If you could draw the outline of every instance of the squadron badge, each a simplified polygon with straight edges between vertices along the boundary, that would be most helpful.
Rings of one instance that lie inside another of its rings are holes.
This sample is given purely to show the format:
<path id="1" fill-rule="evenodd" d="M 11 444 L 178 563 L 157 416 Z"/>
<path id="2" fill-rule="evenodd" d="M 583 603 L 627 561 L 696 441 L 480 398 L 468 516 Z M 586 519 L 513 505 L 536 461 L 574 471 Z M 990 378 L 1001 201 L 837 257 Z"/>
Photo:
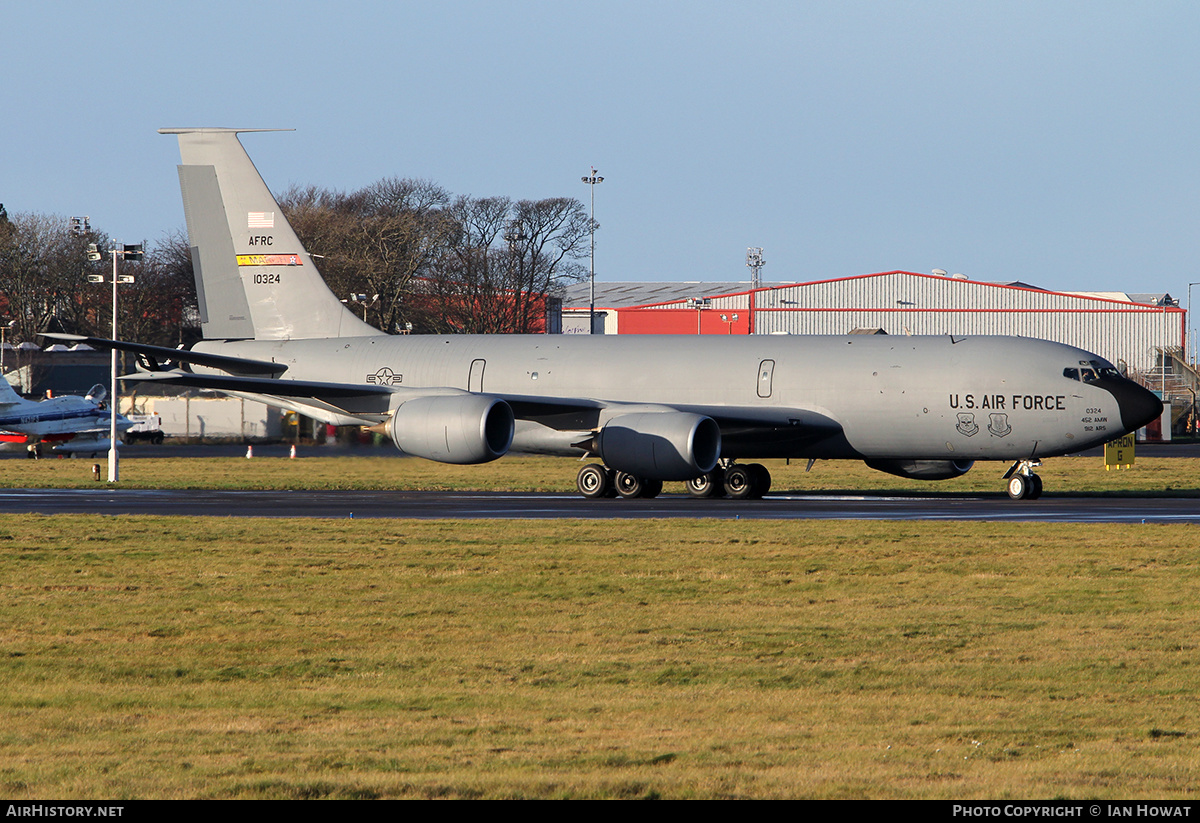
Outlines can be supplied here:
<path id="1" fill-rule="evenodd" d="M 1012 430 L 1005 413 L 991 413 L 989 417 L 988 431 L 994 436 L 999 437 L 1004 437 L 1009 434 Z"/>
<path id="2" fill-rule="evenodd" d="M 971 437 L 978 433 L 980 429 L 976 421 L 973 413 L 961 412 L 956 415 L 958 420 L 956 428 L 960 433 L 966 436 Z"/>

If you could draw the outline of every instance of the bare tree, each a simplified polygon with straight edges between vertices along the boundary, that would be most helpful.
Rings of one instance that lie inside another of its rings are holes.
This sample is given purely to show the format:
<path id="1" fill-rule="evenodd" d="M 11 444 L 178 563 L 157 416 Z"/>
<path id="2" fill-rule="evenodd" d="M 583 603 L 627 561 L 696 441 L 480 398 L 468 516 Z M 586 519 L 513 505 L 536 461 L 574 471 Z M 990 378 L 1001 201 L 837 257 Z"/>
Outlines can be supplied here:
<path id="1" fill-rule="evenodd" d="M 528 330 L 532 321 L 533 296 L 539 297 L 544 308 L 544 298 L 563 284 L 581 279 L 587 273 L 579 261 L 586 253 L 589 232 L 596 228 L 582 203 L 575 198 L 549 198 L 535 201 L 523 200 L 517 204 L 514 221 L 520 236 L 518 264 L 515 269 L 519 281 L 513 285 L 521 299 L 518 306 L 517 320 L 522 329 Z"/>
<path id="2" fill-rule="evenodd" d="M 66 326 L 82 326 L 91 331 L 87 320 L 89 309 L 83 287 L 87 274 L 102 271 L 98 264 L 87 260 L 88 243 L 103 243 L 105 238 L 98 233 L 78 234 L 72 232 L 69 221 L 61 216 L 23 213 L 12 216 L 0 239 L 0 290 L 7 303 L 7 315 L 13 322 L 11 338 L 22 341 L 31 341 L 55 321 Z"/>
<path id="3" fill-rule="evenodd" d="M 145 250 L 142 261 L 121 263 L 122 272 L 134 275 L 134 283 L 121 287 L 119 306 L 119 331 L 123 338 L 152 344 L 170 346 L 194 342 L 200 338 L 198 307 L 190 251 L 186 236 L 179 231 L 168 234 Z M 103 335 L 108 336 L 109 328 Z"/>
<path id="4" fill-rule="evenodd" d="M 548 297 L 563 283 L 582 277 L 584 270 L 577 260 L 583 256 L 591 222 L 581 202 L 566 197 L 513 202 L 506 198 L 478 198 L 460 197 L 450 211 L 459 226 L 455 241 L 434 263 L 428 276 L 414 293 L 414 303 L 421 305 L 420 329 L 444 333 L 527 333 L 544 331 Z"/>
<path id="5" fill-rule="evenodd" d="M 415 285 L 410 302 L 409 320 L 418 331 L 441 333 L 479 332 L 505 326 L 507 320 L 498 316 L 493 297 L 505 289 L 506 281 L 503 271 L 510 261 L 497 244 L 509 222 L 512 201 L 503 197 L 477 198 L 462 196 L 456 199 L 449 212 L 456 226 L 454 236 L 431 266 L 425 278 Z"/>
<path id="6" fill-rule="evenodd" d="M 304 246 L 317 258 L 318 266 L 331 289 L 338 295 L 367 294 L 366 320 L 384 331 L 395 332 L 402 320 L 405 300 L 414 279 L 420 275 L 457 229 L 446 213 L 450 194 L 430 181 L 387 178 L 349 195 L 313 187 L 288 190 L 279 202 Z"/>

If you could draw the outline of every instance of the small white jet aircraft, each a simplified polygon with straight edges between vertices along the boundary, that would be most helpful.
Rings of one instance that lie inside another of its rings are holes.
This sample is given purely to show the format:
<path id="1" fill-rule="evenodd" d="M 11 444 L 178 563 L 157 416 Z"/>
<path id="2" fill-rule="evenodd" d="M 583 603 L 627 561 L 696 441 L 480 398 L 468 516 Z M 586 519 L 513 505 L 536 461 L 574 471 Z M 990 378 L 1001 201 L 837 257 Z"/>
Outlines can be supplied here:
<path id="1" fill-rule="evenodd" d="M 27 444 L 32 453 L 38 453 L 43 443 L 51 444 L 53 453 L 102 453 L 110 448 L 110 412 L 105 404 L 106 388 L 100 384 L 93 386 L 86 397 L 65 396 L 36 401 L 27 400 L 19 396 L 4 378 L 0 376 L 0 442 Z M 123 432 L 132 425 L 131 421 L 118 413 L 117 430 Z"/>

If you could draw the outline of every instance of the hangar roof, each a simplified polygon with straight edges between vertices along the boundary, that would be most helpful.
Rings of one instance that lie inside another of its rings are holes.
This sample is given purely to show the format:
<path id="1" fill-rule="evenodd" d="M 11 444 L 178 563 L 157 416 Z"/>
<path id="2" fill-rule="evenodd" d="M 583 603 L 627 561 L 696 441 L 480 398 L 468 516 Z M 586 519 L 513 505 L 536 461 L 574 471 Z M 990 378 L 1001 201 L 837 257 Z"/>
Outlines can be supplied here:
<path id="1" fill-rule="evenodd" d="M 620 308 L 683 300 L 693 297 L 713 297 L 750 291 L 752 287 L 750 281 L 710 281 L 606 282 L 596 281 L 596 303 L 597 307 Z M 585 281 L 568 286 L 563 293 L 563 308 L 587 307 L 589 300 L 589 283 Z M 763 283 L 761 287 L 778 287 L 783 283 Z"/>
<path id="2" fill-rule="evenodd" d="M 676 302 L 695 297 L 718 297 L 749 292 L 752 288 L 750 281 L 634 281 L 610 282 L 596 281 L 596 306 L 606 308 L 624 308 Z M 1158 306 L 1178 306 L 1178 302 L 1166 293 L 1141 293 L 1050 290 L 1020 281 L 998 283 L 909 272 L 892 271 L 807 282 L 763 282 L 760 286 L 763 290 L 895 275 L 909 275 L 916 278 L 939 279 L 951 279 L 980 286 L 1031 290 L 1091 299 Z M 587 308 L 589 300 L 589 283 L 584 281 L 566 286 L 562 295 L 563 309 Z"/>

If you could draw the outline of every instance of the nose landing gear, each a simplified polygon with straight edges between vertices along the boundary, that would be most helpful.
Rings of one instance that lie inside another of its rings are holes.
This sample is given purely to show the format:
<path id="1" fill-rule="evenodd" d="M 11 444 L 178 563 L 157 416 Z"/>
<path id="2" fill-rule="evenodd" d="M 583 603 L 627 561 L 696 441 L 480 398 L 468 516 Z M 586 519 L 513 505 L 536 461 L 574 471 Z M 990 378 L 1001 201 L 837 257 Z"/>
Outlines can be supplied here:
<path id="1" fill-rule="evenodd" d="M 1007 483 L 1007 492 L 1010 498 L 1016 500 L 1026 499 L 1035 500 L 1042 495 L 1043 485 L 1040 476 L 1033 472 L 1033 469 L 1041 465 L 1041 461 L 1033 460 L 1019 460 L 1003 475 Z"/>

